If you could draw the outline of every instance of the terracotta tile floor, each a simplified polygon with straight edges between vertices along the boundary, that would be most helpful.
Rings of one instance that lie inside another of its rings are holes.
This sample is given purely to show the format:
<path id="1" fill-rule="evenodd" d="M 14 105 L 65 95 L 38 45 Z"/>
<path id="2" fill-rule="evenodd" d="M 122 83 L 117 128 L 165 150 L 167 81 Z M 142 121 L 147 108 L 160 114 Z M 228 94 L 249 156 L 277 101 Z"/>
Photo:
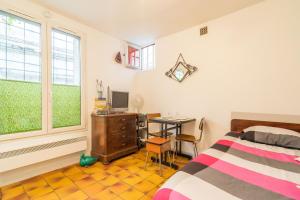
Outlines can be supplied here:
<path id="1" fill-rule="evenodd" d="M 54 171 L 20 182 L 11 185 L 5 186 L 1 188 L 2 196 L 2 200 L 23 200 L 30 199 L 47 200 L 68 199 L 72 200 L 95 199 L 124 199 L 128 200 L 141 199 L 151 199 L 159 187 L 172 175 L 176 172 L 176 171 L 168 167 L 163 167 L 163 176 L 159 177 L 159 169 L 158 165 L 150 162 L 148 164 L 147 170 L 144 170 L 145 158 L 145 150 L 140 151 L 115 161 L 108 165 L 103 165 L 102 163 L 98 162 L 92 166 L 85 168 L 78 165 L 74 165 Z M 185 165 L 189 160 L 178 157 L 175 162 L 181 167 Z"/>

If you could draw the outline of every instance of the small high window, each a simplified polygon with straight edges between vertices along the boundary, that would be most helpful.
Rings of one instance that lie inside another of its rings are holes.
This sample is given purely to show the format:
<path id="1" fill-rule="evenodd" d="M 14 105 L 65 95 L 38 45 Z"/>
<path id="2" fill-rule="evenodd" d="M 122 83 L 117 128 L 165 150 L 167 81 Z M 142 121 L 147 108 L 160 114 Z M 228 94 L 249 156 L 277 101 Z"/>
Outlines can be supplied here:
<path id="1" fill-rule="evenodd" d="M 150 70 L 154 69 L 155 65 L 155 44 L 153 44 L 142 48 L 142 70 Z"/>

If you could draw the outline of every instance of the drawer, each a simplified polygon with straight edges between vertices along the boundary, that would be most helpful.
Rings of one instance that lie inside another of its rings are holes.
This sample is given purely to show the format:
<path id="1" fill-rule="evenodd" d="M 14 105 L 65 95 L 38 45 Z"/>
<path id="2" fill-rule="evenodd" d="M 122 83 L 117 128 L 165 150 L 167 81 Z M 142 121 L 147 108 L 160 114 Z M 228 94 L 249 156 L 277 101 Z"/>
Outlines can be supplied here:
<path id="1" fill-rule="evenodd" d="M 126 132 L 131 133 L 135 131 L 136 131 L 136 125 L 132 123 L 126 123 L 122 124 L 117 124 L 113 126 L 109 126 L 107 132 L 110 135 L 121 134 L 119 133 Z"/>
<path id="2" fill-rule="evenodd" d="M 125 124 L 129 122 L 132 123 L 134 123 L 135 125 L 136 121 L 136 116 L 132 115 L 133 116 L 117 116 L 109 117 L 108 119 L 108 123 L 111 125 L 121 124 Z"/>
<path id="3" fill-rule="evenodd" d="M 108 140 L 109 142 L 128 140 L 132 140 L 136 139 L 136 133 L 134 131 L 136 130 L 127 131 L 129 130 L 125 131 L 113 132 L 108 135 Z"/>
<path id="4" fill-rule="evenodd" d="M 110 153 L 116 152 L 136 145 L 136 138 L 132 137 L 127 137 L 123 138 L 119 138 L 118 140 L 114 140 L 108 143 L 111 143 L 108 146 L 110 147 L 108 148 Z"/>

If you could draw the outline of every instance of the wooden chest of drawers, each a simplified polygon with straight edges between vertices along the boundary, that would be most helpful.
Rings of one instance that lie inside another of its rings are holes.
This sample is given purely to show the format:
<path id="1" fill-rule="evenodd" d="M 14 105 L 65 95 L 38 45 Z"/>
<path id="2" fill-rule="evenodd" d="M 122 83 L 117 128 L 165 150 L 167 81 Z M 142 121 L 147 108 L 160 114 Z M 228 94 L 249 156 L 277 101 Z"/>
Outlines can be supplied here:
<path id="1" fill-rule="evenodd" d="M 123 113 L 125 114 L 114 114 L 99 116 L 92 113 L 92 148 L 91 155 L 99 158 L 104 164 L 108 164 L 112 160 L 137 151 L 137 146 L 136 123 L 136 114 Z"/>

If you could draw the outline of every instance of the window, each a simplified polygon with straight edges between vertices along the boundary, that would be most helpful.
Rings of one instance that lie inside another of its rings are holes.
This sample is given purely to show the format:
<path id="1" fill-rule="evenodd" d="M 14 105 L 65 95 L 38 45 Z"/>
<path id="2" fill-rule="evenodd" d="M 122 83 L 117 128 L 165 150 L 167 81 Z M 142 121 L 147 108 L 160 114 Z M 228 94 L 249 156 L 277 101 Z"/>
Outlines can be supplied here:
<path id="1" fill-rule="evenodd" d="M 81 101 L 80 72 L 80 38 L 76 36 L 60 31 L 54 28 L 52 31 L 52 94 L 53 114 L 52 116 L 53 128 L 66 127 L 73 126 L 81 124 Z"/>
<path id="2" fill-rule="evenodd" d="M 135 68 L 140 69 L 140 50 L 139 48 L 132 45 L 128 45 L 128 66 Z"/>
<path id="3" fill-rule="evenodd" d="M 150 45 L 146 47 L 142 48 L 142 70 L 150 70 L 154 68 L 155 62 L 155 45 L 153 44 L 151 45 Z"/>
<path id="4" fill-rule="evenodd" d="M 22 136 L 27 135 L 48 133 L 68 130 L 81 129 L 85 127 L 84 115 L 83 96 L 81 46 L 82 42 L 81 37 L 74 33 L 71 34 L 63 29 L 54 27 L 44 23 L 40 23 L 0 10 L 0 117 L 0 136 L 8 136 L 18 132 Z M 48 54 L 49 59 L 47 63 L 47 57 L 43 56 Z"/>
<path id="5" fill-rule="evenodd" d="M 42 129 L 42 98 L 41 75 L 41 25 L 5 12 L 0 11 L 0 92 L 0 134 L 6 134 L 29 131 L 40 130 Z"/>

